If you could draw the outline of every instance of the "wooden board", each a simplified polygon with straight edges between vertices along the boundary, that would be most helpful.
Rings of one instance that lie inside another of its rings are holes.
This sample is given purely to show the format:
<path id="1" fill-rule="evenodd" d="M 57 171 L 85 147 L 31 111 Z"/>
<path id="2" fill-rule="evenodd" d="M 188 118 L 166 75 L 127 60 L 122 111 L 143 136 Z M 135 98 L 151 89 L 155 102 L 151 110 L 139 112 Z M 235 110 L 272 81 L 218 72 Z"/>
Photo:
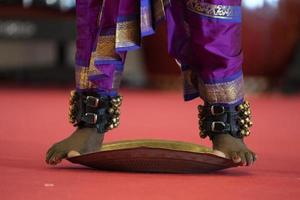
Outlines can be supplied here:
<path id="1" fill-rule="evenodd" d="M 194 144 L 182 142 L 155 140 L 136 140 L 132 141 L 124 141 L 111 143 L 103 145 L 100 151 L 88 154 L 86 154 L 74 157 L 68 159 L 70 162 L 101 170 L 117 171 L 136 172 L 171 173 L 206 173 L 225 169 L 238 166 L 231 161 L 231 160 L 220 157 L 213 154 L 211 149 L 206 147 Z"/>

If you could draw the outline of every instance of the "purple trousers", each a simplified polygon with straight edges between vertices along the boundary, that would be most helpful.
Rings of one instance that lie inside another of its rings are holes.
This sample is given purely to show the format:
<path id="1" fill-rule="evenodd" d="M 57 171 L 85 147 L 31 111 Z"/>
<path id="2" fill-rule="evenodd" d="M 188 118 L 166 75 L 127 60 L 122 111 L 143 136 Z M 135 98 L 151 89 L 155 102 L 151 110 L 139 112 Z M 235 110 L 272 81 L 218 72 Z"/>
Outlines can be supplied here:
<path id="1" fill-rule="evenodd" d="M 184 78 L 184 100 L 190 100 L 200 96 L 207 103 L 211 104 L 216 103 L 231 105 L 243 102 L 244 94 L 242 67 L 243 57 L 241 45 L 241 0 L 77 0 L 77 28 L 78 32 L 76 60 L 76 83 L 78 91 L 94 90 L 104 95 L 117 96 L 127 51 L 139 48 L 143 37 L 155 33 L 155 27 L 161 20 L 166 19 L 168 34 L 168 52 L 178 63 L 181 68 Z"/>

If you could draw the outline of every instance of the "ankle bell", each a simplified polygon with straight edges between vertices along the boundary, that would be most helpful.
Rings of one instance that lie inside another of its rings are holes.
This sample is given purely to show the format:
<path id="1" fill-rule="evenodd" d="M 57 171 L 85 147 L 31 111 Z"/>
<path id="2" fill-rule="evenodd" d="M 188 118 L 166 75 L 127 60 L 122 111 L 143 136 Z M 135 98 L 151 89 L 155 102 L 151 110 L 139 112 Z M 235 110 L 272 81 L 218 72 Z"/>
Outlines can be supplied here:
<path id="1" fill-rule="evenodd" d="M 250 127 L 254 125 L 251 120 L 251 115 L 250 106 L 249 102 L 245 101 L 239 105 L 235 106 L 225 106 L 216 104 L 208 105 L 203 105 L 205 106 L 199 105 L 198 107 L 199 115 L 199 125 L 201 139 L 202 138 L 210 137 L 211 140 L 215 135 L 220 134 L 229 134 L 237 138 L 242 138 L 250 135 Z"/>
<path id="2" fill-rule="evenodd" d="M 120 96 L 113 97 L 100 95 L 94 92 L 84 92 L 80 93 L 76 91 L 72 91 L 71 96 L 69 102 L 70 105 L 69 110 L 69 122 L 75 126 L 81 128 L 85 127 L 96 128 L 98 132 L 102 134 L 106 132 L 119 126 L 120 122 L 120 107 L 122 103 L 122 97 Z"/>

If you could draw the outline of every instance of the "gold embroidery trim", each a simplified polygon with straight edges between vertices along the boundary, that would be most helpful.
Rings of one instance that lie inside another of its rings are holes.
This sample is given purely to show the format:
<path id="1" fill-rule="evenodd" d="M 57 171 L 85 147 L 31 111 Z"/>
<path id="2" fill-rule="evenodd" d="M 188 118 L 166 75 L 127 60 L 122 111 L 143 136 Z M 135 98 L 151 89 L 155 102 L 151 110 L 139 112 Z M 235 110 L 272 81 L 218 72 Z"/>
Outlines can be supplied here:
<path id="1" fill-rule="evenodd" d="M 243 98 L 244 96 L 244 83 L 243 78 L 242 76 L 237 79 L 229 82 L 214 84 L 206 84 L 199 82 L 198 86 L 202 98 L 207 102 L 211 104 L 216 103 L 224 103 L 233 104 L 237 102 Z"/>
<path id="2" fill-rule="evenodd" d="M 89 89 L 96 88 L 96 84 L 95 86 L 91 81 L 90 82 L 88 78 L 89 72 L 89 68 L 87 67 L 77 67 L 76 70 L 75 75 L 76 73 L 76 80 L 77 88 L 82 89 Z"/>
<path id="3" fill-rule="evenodd" d="M 98 39 L 95 56 L 95 59 L 106 60 L 119 60 L 120 58 L 120 56 L 116 53 L 115 48 L 116 36 L 114 35 L 106 35 L 104 36 L 99 36 Z"/>
<path id="4" fill-rule="evenodd" d="M 137 21 L 135 20 L 131 20 L 133 21 L 129 21 L 119 22 L 117 23 L 116 38 L 116 48 L 128 47 L 136 45 L 140 45 L 140 26 L 139 26 Z"/>
<path id="5" fill-rule="evenodd" d="M 235 17 L 233 6 L 223 5 L 216 5 L 204 2 L 200 2 L 199 0 L 188 0 L 186 4 L 188 10 L 189 9 L 191 11 L 201 15 L 214 18 L 227 19 L 231 19 L 234 17 Z"/>
<path id="6" fill-rule="evenodd" d="M 92 76 L 101 74 L 100 70 L 96 68 L 95 63 L 96 56 L 96 52 L 92 52 L 91 56 L 90 61 L 88 72 L 88 76 Z"/>

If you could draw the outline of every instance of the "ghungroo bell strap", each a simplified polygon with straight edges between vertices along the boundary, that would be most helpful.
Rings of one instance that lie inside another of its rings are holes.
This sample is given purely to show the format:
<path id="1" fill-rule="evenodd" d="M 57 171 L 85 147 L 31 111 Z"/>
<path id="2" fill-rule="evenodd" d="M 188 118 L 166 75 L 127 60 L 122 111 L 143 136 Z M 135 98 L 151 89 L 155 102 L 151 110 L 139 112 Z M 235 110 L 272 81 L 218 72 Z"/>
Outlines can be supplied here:
<path id="1" fill-rule="evenodd" d="M 102 134 L 110 130 L 119 126 L 120 116 L 120 112 L 119 108 L 122 102 L 122 96 L 113 97 L 107 96 L 102 96 L 94 92 L 84 92 L 80 93 L 76 91 L 72 91 L 70 99 L 69 118 L 69 122 L 76 126 L 80 128 L 87 127 L 93 128 L 97 128 L 98 133 Z"/>
<path id="2" fill-rule="evenodd" d="M 253 124 L 251 120 L 251 115 L 250 106 L 249 102 L 246 101 L 241 104 L 237 106 L 233 107 L 227 107 L 220 105 L 203 105 L 205 106 L 200 105 L 198 106 L 199 114 L 199 120 L 200 136 L 203 138 L 210 137 L 211 140 L 215 135 L 220 134 L 229 134 L 233 136 L 233 137 L 242 138 L 251 134 L 249 129 Z"/>

